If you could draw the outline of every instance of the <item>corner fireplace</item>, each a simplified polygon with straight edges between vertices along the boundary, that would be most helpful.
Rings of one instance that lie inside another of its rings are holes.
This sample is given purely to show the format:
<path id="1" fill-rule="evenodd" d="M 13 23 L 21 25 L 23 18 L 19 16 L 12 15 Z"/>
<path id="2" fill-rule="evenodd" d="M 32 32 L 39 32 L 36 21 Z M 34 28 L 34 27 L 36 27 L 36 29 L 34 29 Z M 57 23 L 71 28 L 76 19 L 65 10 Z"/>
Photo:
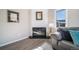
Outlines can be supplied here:
<path id="1" fill-rule="evenodd" d="M 33 27 L 32 30 L 33 31 L 32 34 L 33 38 L 46 38 L 46 28 L 44 27 Z"/>

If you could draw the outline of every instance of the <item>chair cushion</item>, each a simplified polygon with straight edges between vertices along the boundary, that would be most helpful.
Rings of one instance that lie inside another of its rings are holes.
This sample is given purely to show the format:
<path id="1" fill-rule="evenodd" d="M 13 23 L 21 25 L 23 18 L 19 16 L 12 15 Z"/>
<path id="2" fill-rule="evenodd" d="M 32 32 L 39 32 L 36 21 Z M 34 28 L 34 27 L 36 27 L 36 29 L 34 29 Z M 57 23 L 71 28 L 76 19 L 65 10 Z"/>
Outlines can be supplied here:
<path id="1" fill-rule="evenodd" d="M 79 47 L 79 31 L 75 30 L 69 30 L 70 33 L 72 38 L 75 45 Z"/>
<path id="2" fill-rule="evenodd" d="M 62 39 L 62 40 L 66 40 L 71 42 L 72 44 L 73 42 L 72 37 L 71 36 L 68 30 L 69 29 L 65 29 L 59 28 L 61 29 L 56 30 L 61 33 Z"/>

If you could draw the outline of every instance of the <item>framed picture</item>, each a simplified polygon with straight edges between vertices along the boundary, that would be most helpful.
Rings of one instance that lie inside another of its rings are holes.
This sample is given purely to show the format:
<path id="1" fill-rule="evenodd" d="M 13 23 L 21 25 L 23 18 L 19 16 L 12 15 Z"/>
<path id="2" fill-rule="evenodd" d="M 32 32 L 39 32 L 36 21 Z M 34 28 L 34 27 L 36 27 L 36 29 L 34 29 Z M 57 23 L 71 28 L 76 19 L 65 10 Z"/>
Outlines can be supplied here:
<path id="1" fill-rule="evenodd" d="M 19 13 L 17 12 L 8 10 L 8 22 L 19 22 Z"/>
<path id="2" fill-rule="evenodd" d="M 42 11 L 38 11 L 40 12 L 36 12 L 36 20 L 42 20 L 43 19 L 43 15 Z"/>

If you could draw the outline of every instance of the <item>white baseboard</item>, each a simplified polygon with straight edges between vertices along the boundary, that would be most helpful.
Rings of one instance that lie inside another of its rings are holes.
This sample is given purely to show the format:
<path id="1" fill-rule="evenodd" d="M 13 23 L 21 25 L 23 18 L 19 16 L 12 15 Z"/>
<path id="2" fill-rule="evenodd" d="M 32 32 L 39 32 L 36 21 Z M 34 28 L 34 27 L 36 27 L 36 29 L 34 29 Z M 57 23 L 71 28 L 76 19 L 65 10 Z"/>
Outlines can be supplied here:
<path id="1" fill-rule="evenodd" d="M 23 37 L 23 38 L 11 41 L 5 43 L 0 45 L 0 47 L 13 43 L 18 41 L 23 40 L 29 37 Z"/>

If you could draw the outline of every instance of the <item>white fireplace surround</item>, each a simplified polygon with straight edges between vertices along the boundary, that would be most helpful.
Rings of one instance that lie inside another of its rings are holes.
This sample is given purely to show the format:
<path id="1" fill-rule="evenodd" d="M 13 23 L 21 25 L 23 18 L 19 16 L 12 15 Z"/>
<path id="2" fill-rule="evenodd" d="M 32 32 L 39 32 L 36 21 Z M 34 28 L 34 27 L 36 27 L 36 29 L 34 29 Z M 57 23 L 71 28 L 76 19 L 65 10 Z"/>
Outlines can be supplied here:
<path id="1" fill-rule="evenodd" d="M 46 27 L 46 34 L 48 31 L 48 10 L 44 9 L 34 9 L 32 10 L 31 11 L 31 36 L 32 34 L 32 28 L 35 27 Z M 36 20 L 36 12 L 39 11 L 37 12 L 42 11 L 43 13 L 43 20 Z M 48 35 L 47 33 L 46 35 Z"/>

